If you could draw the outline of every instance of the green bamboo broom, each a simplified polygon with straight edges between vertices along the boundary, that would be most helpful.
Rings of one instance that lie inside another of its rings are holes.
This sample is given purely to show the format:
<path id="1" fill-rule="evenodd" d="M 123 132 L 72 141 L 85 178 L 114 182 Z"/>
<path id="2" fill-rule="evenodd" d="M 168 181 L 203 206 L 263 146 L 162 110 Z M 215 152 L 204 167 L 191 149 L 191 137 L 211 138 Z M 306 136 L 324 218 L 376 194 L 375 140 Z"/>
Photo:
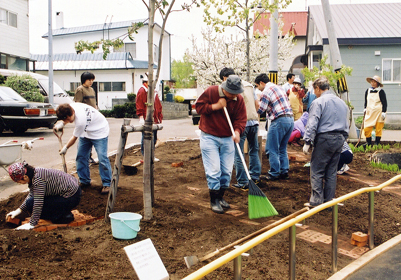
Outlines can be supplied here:
<path id="1" fill-rule="evenodd" d="M 278 213 L 266 196 L 258 186 L 252 180 L 247 167 L 243 156 L 238 143 L 235 143 L 240 157 L 247 175 L 249 182 L 248 187 L 249 185 L 248 200 L 248 215 L 250 219 L 253 219 L 278 215 Z M 232 133 L 235 138 L 235 135 L 233 127 L 228 113 L 226 107 L 224 107 L 224 111 Z"/>

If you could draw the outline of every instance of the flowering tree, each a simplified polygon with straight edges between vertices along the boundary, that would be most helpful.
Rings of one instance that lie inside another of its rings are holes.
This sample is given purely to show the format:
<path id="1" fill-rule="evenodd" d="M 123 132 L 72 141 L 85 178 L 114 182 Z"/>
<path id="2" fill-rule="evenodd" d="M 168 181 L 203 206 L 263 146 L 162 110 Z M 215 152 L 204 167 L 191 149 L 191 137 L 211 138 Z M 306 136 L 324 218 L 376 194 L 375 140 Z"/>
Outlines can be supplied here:
<path id="1" fill-rule="evenodd" d="M 212 0 L 202 0 L 201 3 L 205 6 L 204 13 L 204 21 L 209 25 L 213 26 L 216 32 L 224 32 L 226 27 L 235 27 L 244 32 L 245 41 L 246 67 L 247 72 L 246 75 L 246 79 L 250 82 L 251 60 L 251 46 L 250 32 L 253 25 L 260 17 L 264 12 L 268 11 L 272 14 L 276 10 L 282 9 L 289 5 L 293 0 Z M 254 18 L 252 18 L 252 11 L 256 12 Z"/>
<path id="2" fill-rule="evenodd" d="M 269 38 L 268 34 L 263 35 L 259 35 L 249 40 L 249 45 L 250 49 L 249 56 L 249 79 L 247 77 L 248 73 L 247 60 L 248 56 L 246 52 L 246 41 L 241 39 L 239 35 L 228 37 L 218 33 L 214 33 L 212 29 L 211 28 L 202 31 L 203 42 L 199 44 L 195 38 L 192 38 L 192 50 L 187 51 L 188 60 L 192 63 L 197 80 L 198 85 L 205 86 L 222 83 L 218 74 L 223 67 L 228 67 L 233 68 L 236 73 L 243 79 L 250 81 L 249 82 L 253 81 L 258 74 L 268 72 L 269 58 Z M 293 36 L 289 34 L 283 36 L 280 32 L 278 42 L 279 74 L 280 80 L 285 80 L 285 75 L 283 75 L 281 70 L 285 59 L 290 56 L 294 45 Z"/>

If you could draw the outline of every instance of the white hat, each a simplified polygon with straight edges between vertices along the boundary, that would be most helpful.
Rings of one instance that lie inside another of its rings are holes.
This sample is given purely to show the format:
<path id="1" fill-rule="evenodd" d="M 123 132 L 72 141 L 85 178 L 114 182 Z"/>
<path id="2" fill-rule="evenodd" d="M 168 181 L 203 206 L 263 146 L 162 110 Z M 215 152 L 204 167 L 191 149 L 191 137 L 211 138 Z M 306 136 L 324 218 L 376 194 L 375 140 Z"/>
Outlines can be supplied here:
<path id="1" fill-rule="evenodd" d="M 293 83 L 297 83 L 301 85 L 302 85 L 301 79 L 299 78 L 295 78 L 293 82 Z"/>

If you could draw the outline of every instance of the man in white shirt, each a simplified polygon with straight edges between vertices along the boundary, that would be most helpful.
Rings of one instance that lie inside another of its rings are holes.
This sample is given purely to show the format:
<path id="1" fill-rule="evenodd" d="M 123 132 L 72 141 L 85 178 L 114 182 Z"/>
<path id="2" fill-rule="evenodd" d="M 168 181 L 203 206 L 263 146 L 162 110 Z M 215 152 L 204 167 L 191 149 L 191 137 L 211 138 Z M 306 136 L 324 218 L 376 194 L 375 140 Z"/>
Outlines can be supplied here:
<path id="1" fill-rule="evenodd" d="M 288 90 L 292 88 L 294 86 L 293 83 L 295 79 L 295 74 L 290 73 L 286 75 L 288 76 L 286 77 L 287 81 L 282 87 L 287 94 L 288 96 Z"/>
<path id="2" fill-rule="evenodd" d="M 58 118 L 63 121 L 63 124 L 74 123 L 75 127 L 73 135 L 62 149 L 59 154 L 65 154 L 68 148 L 72 146 L 76 141 L 79 138 L 78 148 L 76 160 L 77 173 L 79 178 L 81 189 L 90 186 L 91 181 L 89 167 L 89 159 L 92 146 L 94 146 L 99 159 L 99 173 L 101 177 L 103 188 L 101 192 L 103 194 L 109 193 L 112 174 L 111 169 L 111 165 L 107 155 L 108 147 L 109 124 L 104 116 L 97 110 L 91 106 L 81 103 L 73 103 L 69 104 L 61 104 L 56 111 Z M 54 130 L 61 129 L 56 123 Z"/>

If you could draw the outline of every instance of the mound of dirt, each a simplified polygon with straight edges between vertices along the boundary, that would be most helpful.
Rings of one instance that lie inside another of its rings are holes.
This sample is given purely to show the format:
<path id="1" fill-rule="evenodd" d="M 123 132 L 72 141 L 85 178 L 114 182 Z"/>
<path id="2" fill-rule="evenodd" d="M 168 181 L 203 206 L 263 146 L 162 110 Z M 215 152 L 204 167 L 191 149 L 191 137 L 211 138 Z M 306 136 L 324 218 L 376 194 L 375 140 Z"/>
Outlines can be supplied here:
<path id="1" fill-rule="evenodd" d="M 184 262 L 184 256 L 193 255 L 200 257 L 214 250 L 225 246 L 265 226 L 302 208 L 304 203 L 308 201 L 310 193 L 309 168 L 303 167 L 309 159 L 301 154 L 302 147 L 289 146 L 290 166 L 290 179 L 277 181 L 260 186 L 279 213 L 277 217 L 249 220 L 247 213 L 247 192 L 230 187 L 225 197 L 232 207 L 231 211 L 223 215 L 215 214 L 210 210 L 209 197 L 198 141 L 166 142 L 156 149 L 155 156 L 161 160 L 155 164 L 155 203 L 153 209 L 153 219 L 140 222 L 141 230 L 135 240 L 117 240 L 112 237 L 110 225 L 101 220 L 79 227 L 59 228 L 48 232 L 16 231 L 5 221 L 5 215 L 18 207 L 27 194 L 18 194 L 0 203 L 0 279 L 138 279 L 122 247 L 148 238 L 152 241 L 172 279 L 180 279 L 201 267 L 203 263 L 188 269 Z M 252 256 L 242 259 L 243 277 L 247 279 L 288 279 L 288 258 L 289 254 L 288 231 L 284 231 L 255 247 Z M 327 279 L 331 274 L 331 246 L 320 242 L 309 242 L 297 237 L 296 248 L 296 279 Z M 380 244 L 400 233 L 401 197 L 394 187 L 375 194 L 375 246 Z M 351 170 L 344 175 L 338 176 L 337 197 L 369 185 L 376 185 L 392 178 L 395 174 L 370 167 L 370 154 L 357 153 L 350 165 Z M 338 238 L 348 244 L 354 231 L 368 232 L 368 195 L 362 195 L 347 201 L 343 207 L 339 207 Z M 138 166 L 138 173 L 134 175 L 121 174 L 114 211 L 135 212 L 143 215 L 143 166 Z M 97 165 L 91 166 L 92 186 L 85 189 L 78 210 L 82 213 L 98 217 L 104 216 L 108 197 L 100 194 L 101 184 Z M 330 235 L 332 214 L 328 211 L 324 211 L 306 220 L 306 225 L 320 232 Z M 231 262 L 208 275 L 204 279 L 233 279 L 233 266 Z M 140 160 L 141 156 L 135 147 L 126 151 L 123 164 L 132 165 Z M 350 255 L 338 254 L 338 270 L 355 260 Z M 262 172 L 266 174 L 269 167 L 268 161 L 264 156 Z"/>

